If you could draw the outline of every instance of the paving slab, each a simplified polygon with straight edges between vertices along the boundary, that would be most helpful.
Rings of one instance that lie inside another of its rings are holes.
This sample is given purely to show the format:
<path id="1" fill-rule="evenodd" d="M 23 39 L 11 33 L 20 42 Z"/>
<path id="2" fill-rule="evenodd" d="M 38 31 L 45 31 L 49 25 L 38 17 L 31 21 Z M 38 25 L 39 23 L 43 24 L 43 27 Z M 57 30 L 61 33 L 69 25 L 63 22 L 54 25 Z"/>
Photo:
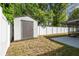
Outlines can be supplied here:
<path id="1" fill-rule="evenodd" d="M 58 42 L 63 43 L 70 46 L 77 48 L 79 48 L 79 37 L 59 37 L 55 38 L 52 38 L 50 39 Z"/>

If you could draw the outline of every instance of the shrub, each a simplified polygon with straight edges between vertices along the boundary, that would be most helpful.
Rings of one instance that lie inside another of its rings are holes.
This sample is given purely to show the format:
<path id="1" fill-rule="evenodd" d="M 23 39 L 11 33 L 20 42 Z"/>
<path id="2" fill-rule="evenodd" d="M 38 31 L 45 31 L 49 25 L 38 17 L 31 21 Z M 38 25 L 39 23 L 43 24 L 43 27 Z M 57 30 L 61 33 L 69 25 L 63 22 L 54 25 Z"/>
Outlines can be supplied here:
<path id="1" fill-rule="evenodd" d="M 14 15 L 14 4 L 7 3 L 4 3 L 0 4 L 0 5 L 3 9 L 3 12 L 9 22 L 9 23 L 13 23 Z"/>

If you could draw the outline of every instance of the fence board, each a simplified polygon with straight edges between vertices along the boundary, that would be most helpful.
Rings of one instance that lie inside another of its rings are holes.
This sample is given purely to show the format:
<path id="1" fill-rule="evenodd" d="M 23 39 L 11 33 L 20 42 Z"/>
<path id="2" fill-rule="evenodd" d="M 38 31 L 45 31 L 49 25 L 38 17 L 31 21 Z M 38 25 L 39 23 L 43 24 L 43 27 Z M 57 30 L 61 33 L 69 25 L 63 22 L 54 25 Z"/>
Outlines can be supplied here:
<path id="1" fill-rule="evenodd" d="M 8 23 L 6 18 L 5 17 L 2 12 L 2 8 L 0 6 L 0 56 L 4 56 L 5 55 L 10 44 L 10 27 L 9 23 Z"/>
<path id="2" fill-rule="evenodd" d="M 67 33 L 68 32 L 68 28 L 66 27 L 46 27 L 38 26 L 38 35 L 47 35 L 52 34 L 63 33 Z"/>

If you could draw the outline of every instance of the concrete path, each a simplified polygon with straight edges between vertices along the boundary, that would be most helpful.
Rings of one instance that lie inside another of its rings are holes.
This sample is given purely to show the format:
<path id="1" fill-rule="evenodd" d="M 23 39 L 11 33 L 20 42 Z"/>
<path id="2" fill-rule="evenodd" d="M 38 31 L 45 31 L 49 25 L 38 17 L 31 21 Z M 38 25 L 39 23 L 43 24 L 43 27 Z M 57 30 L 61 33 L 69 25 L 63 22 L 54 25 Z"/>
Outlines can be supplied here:
<path id="1" fill-rule="evenodd" d="M 52 38 L 50 39 L 58 42 L 63 43 L 70 46 L 77 48 L 79 48 L 79 37 L 60 37 L 56 38 Z"/>

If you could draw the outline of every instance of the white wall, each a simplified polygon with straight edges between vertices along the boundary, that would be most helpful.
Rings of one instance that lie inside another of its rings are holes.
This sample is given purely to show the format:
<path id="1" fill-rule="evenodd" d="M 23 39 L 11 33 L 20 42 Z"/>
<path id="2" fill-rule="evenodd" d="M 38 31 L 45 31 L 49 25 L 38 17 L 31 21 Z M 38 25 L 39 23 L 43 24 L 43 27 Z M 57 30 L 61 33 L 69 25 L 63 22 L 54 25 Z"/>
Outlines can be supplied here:
<path id="1" fill-rule="evenodd" d="M 38 35 L 47 35 L 52 34 L 63 33 L 67 33 L 68 32 L 68 28 L 66 27 L 46 27 L 38 26 Z"/>
<path id="2" fill-rule="evenodd" d="M 2 8 L 0 6 L 0 56 L 4 56 L 5 55 L 10 44 L 10 27 L 9 23 L 8 23 L 6 18 L 5 17 L 2 12 Z"/>

